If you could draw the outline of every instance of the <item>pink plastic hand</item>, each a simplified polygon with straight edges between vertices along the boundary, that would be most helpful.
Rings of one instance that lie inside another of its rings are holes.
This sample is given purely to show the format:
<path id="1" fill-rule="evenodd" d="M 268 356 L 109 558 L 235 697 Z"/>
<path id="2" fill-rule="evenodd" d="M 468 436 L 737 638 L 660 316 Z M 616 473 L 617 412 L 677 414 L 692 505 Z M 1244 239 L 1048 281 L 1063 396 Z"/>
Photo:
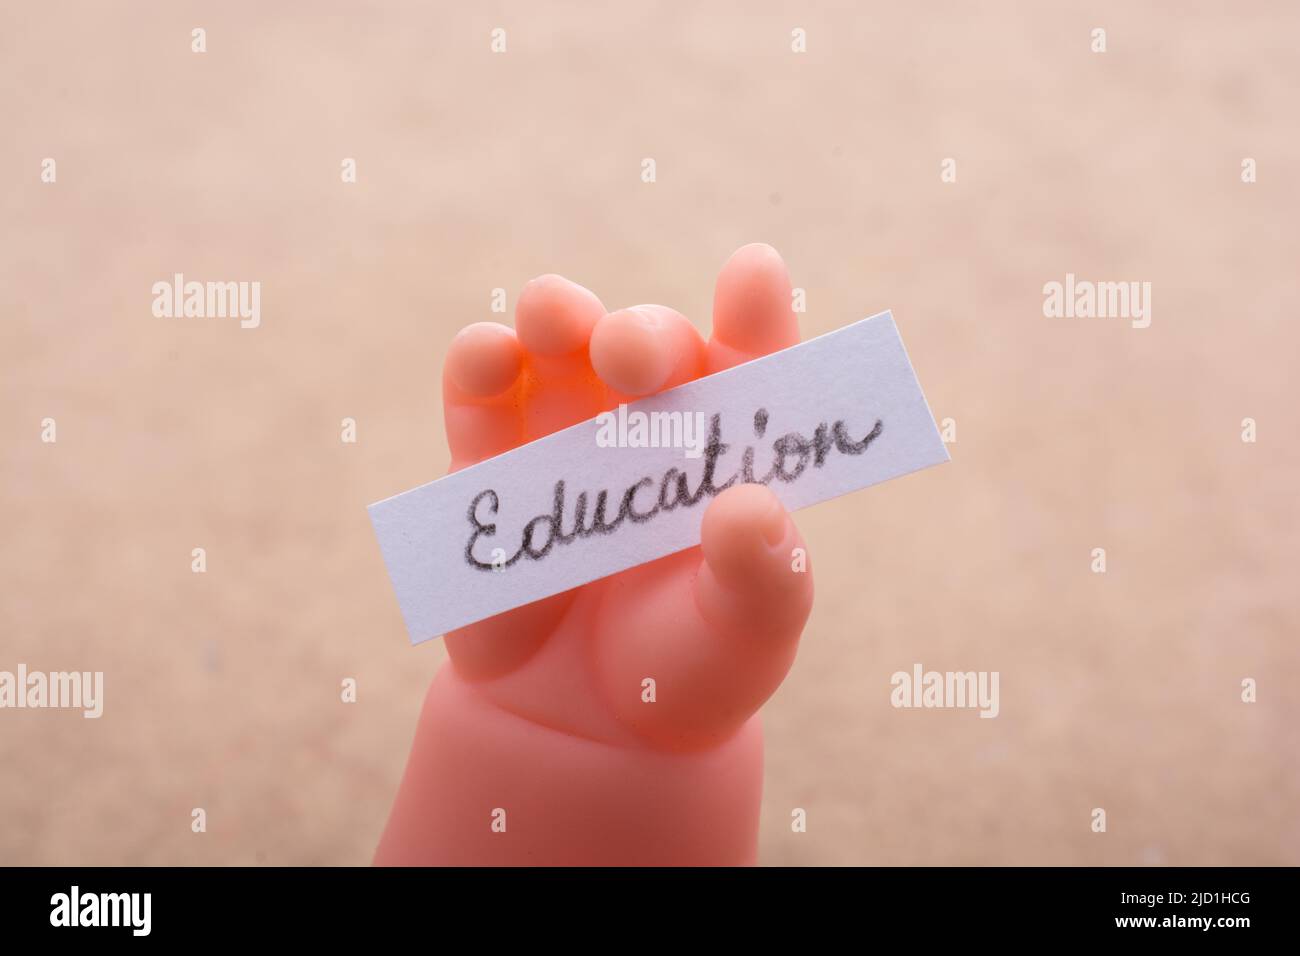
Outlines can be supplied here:
<path id="1" fill-rule="evenodd" d="M 792 557 L 803 542 L 782 505 L 764 485 L 735 485 L 712 500 L 704 514 L 701 545 L 445 635 L 450 662 L 439 671 L 426 698 L 408 765 L 376 857 L 376 864 L 744 864 L 756 861 L 763 746 L 756 712 L 786 676 L 813 601 L 811 570 Z M 516 303 L 516 331 L 493 323 L 472 324 L 455 337 L 445 362 L 443 392 L 453 471 L 627 402 L 799 342 L 786 267 L 774 249 L 757 243 L 738 250 L 723 267 L 716 286 L 712 339 L 706 344 L 685 317 L 663 306 L 640 306 L 607 314 L 594 294 L 556 275 L 528 282 Z"/>

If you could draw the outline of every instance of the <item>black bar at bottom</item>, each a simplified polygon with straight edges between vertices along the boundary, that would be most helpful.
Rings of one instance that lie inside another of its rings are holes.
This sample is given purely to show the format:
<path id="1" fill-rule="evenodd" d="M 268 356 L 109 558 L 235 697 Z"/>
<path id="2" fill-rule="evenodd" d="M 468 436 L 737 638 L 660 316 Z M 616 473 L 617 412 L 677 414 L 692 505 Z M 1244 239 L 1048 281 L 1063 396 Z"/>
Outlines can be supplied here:
<path id="1" fill-rule="evenodd" d="M 350 938 L 395 945 L 404 938 L 446 948 L 500 945 L 508 933 L 523 933 L 526 941 L 590 936 L 600 948 L 618 948 L 606 934 L 611 930 L 668 943 L 716 936 L 730 941 L 782 931 L 819 935 L 845 933 L 862 941 L 899 930 L 923 942 L 1098 938 L 1182 945 L 1197 938 L 1223 945 L 1292 933 L 1299 879 L 1294 868 L 1024 868 L 593 870 L 523 869 L 469 870 L 94 868 L 14 868 L 0 870 L 0 918 L 6 942 L 22 939 L 95 945 L 154 939 L 169 942 L 335 944 Z"/>

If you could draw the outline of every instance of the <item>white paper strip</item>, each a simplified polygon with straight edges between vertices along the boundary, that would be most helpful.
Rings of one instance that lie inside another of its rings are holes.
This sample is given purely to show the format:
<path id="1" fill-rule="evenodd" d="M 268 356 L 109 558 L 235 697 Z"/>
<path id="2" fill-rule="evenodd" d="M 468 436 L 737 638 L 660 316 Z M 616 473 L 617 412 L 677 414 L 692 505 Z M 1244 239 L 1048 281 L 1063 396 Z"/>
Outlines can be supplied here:
<path id="1" fill-rule="evenodd" d="M 368 510 L 413 644 L 445 632 L 698 544 L 703 513 L 712 497 L 731 483 L 752 479 L 766 483 L 791 511 L 949 460 L 889 311 L 842 329 L 601 415 L 371 506 Z"/>

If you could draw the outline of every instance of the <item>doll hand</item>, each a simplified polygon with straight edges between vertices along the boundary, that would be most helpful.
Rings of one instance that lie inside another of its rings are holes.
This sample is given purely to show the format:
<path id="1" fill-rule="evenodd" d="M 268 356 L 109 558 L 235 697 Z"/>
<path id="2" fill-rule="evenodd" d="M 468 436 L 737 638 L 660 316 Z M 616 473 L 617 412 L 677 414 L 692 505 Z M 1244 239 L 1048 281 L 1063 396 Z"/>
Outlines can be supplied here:
<path id="1" fill-rule="evenodd" d="M 450 633 L 445 641 L 457 672 L 506 709 L 555 729 L 612 741 L 628 731 L 653 747 L 675 751 L 704 748 L 733 734 L 773 692 L 788 671 L 814 592 L 801 538 L 782 505 L 765 485 L 734 486 L 711 501 L 703 518 L 701 545 Z M 786 268 L 773 248 L 756 244 L 740 248 L 725 264 L 716 284 L 713 336 L 707 345 L 685 317 L 663 306 L 639 306 L 607 314 L 594 294 L 555 275 L 534 279 L 522 291 L 516 310 L 517 331 L 488 322 L 469 326 L 454 339 L 444 367 L 444 402 L 453 471 L 593 416 L 601 411 L 795 344 L 799 339 Z M 589 674 L 557 676 L 565 668 L 586 669 Z M 647 699 L 648 680 L 653 681 L 653 705 Z M 611 717 L 617 731 L 601 725 Z"/>
<path id="2" fill-rule="evenodd" d="M 618 599 L 605 602 L 595 628 L 603 641 L 597 658 L 602 688 L 613 711 L 655 745 L 676 750 L 707 746 L 733 733 L 764 703 L 787 673 L 812 602 L 813 586 L 802 539 L 782 504 L 765 485 L 743 484 L 728 489 L 710 503 L 702 522 L 701 546 L 627 571 L 609 581 Z M 715 295 L 712 338 L 706 346 L 684 316 L 654 305 L 603 316 L 593 332 L 590 351 L 596 372 L 616 391 L 631 396 L 647 395 L 793 345 L 800 341 L 786 268 L 773 248 L 756 244 L 738 249 L 719 274 Z M 654 706 L 646 706 L 646 679 L 654 680 Z"/>

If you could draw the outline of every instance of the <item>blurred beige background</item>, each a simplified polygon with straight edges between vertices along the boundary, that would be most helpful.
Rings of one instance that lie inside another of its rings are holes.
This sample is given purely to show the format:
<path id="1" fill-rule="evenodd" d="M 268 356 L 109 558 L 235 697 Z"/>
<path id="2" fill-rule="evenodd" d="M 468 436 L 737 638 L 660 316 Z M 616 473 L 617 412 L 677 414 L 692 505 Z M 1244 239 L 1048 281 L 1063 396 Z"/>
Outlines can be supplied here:
<path id="1" fill-rule="evenodd" d="M 106 671 L 105 715 L 0 710 L 0 864 L 366 864 L 385 820 L 441 642 L 409 648 L 364 506 L 443 473 L 447 463 L 437 386 L 443 352 L 458 326 L 490 318 L 491 291 L 554 270 L 591 287 L 610 308 L 652 300 L 677 307 L 707 329 L 715 271 L 736 246 L 761 239 L 781 249 L 808 301 L 808 336 L 892 307 L 936 417 L 956 420 L 953 463 L 800 513 L 817 566 L 818 601 L 793 673 L 764 711 L 768 745 L 761 860 L 769 864 L 1300 864 L 1297 427 L 1300 14 L 1294 4 L 768 4 L 84 3 L 6 3 L 0 13 L 0 202 L 0 402 L 0 668 Z M 889 675 L 918 662 L 937 670 L 1000 670 L 1001 715 L 891 709 Z M 172 276 L 262 283 L 262 327 L 151 316 L 152 283 Z M 1044 318 L 1042 285 L 1065 277 L 1152 283 L 1153 322 Z M 790 833 L 791 807 L 808 810 L 808 833 Z M 192 548 L 207 548 L 208 574 L 190 573 Z M 357 444 L 340 443 L 341 418 L 358 420 Z M 1108 573 L 1090 573 L 1092 548 L 1107 548 Z M 1091 808 L 1107 809 L 1108 833 L 1090 832 Z M 359 681 L 357 704 L 339 701 L 344 677 Z M 507 54 L 489 52 L 492 28 L 507 30 Z M 1091 28 L 1107 30 L 1107 53 L 1090 53 Z M 191 808 L 207 810 L 208 833 L 191 833 Z M 57 445 L 39 441 L 44 417 L 57 419 Z M 1242 418 L 1258 420 L 1258 443 L 1240 441 Z M 1258 161 L 1258 183 L 1241 183 L 1242 158 Z M 1258 703 L 1240 702 L 1244 677 L 1258 680 Z M 191 53 L 191 28 L 207 30 L 207 53 Z M 357 159 L 358 183 L 341 183 L 343 158 Z M 792 29 L 807 30 L 807 54 L 790 52 Z M 42 158 L 57 160 L 57 183 L 40 182 Z M 957 159 L 957 183 L 939 181 L 944 157 Z M 642 158 L 656 159 L 658 182 L 640 182 Z"/>

